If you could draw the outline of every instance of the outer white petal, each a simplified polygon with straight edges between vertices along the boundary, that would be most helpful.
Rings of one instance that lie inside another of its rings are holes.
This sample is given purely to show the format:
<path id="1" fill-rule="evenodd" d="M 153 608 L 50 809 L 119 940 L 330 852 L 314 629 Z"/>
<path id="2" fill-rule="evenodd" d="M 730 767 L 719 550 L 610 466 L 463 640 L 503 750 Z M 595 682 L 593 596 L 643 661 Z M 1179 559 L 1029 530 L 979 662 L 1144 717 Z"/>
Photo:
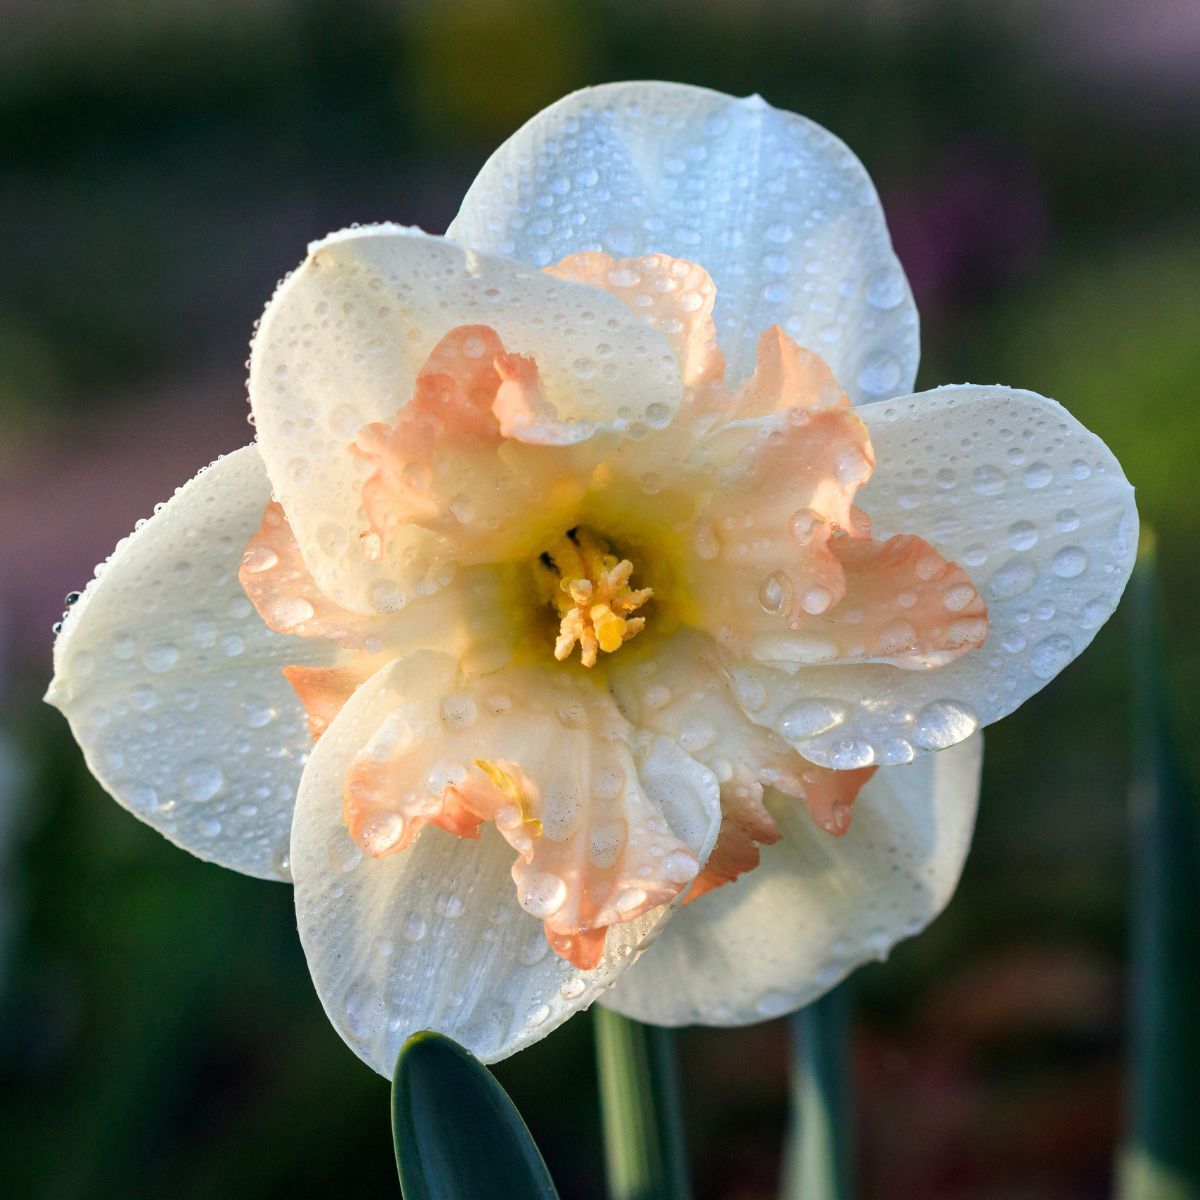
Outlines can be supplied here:
<path id="1" fill-rule="evenodd" d="M 717 286 L 716 323 L 734 385 L 751 375 L 757 334 L 774 323 L 825 358 L 848 393 L 859 402 L 903 394 L 913 387 L 920 348 L 917 315 L 907 281 L 894 253 L 878 197 L 862 164 L 840 140 L 809 120 L 771 107 L 756 96 L 739 100 L 711 90 L 673 83 L 641 82 L 605 85 L 574 93 L 534 117 L 492 156 L 473 183 L 447 235 L 467 246 L 512 255 L 542 267 L 581 250 L 603 250 L 619 257 L 659 251 L 696 261 L 707 269 Z"/>
<path id="2" fill-rule="evenodd" d="M 220 459 L 181 488 L 163 508 L 122 541 L 72 609 L 54 649 L 55 675 L 46 698 L 66 715 L 94 775 L 120 803 L 177 844 L 200 857 L 263 878 L 285 879 L 292 812 L 301 772 L 311 744 L 302 707 L 280 671 L 285 664 L 323 662 L 333 647 L 323 640 L 286 637 L 268 630 L 242 591 L 237 575 L 242 552 L 261 521 L 271 488 L 257 448 L 253 444 Z"/>
<path id="3" fill-rule="evenodd" d="M 777 1016 L 808 1004 L 868 959 L 883 958 L 895 943 L 924 929 L 946 905 L 956 885 L 968 850 L 975 818 L 983 741 L 978 735 L 963 744 L 910 765 L 882 770 L 867 784 L 856 801 L 851 829 L 840 839 L 816 828 L 801 805 L 776 795 L 772 808 L 783 836 L 780 842 L 763 848 L 759 868 L 683 907 L 653 946 L 603 999 L 604 1004 L 639 1020 L 664 1025 L 742 1025 Z"/>
<path id="4" fill-rule="evenodd" d="M 305 262 L 280 286 L 265 311 L 252 350 L 249 391 L 264 461 L 307 563 L 321 589 L 344 606 L 364 613 L 394 611 L 396 592 L 418 579 L 440 539 L 416 529 L 410 545 L 378 565 L 362 554 L 358 535 L 368 527 L 361 508 L 362 467 L 347 447 L 368 422 L 391 422 L 411 397 L 415 376 L 439 340 L 455 326 L 483 323 L 495 329 L 509 352 L 534 355 L 545 392 L 563 421 L 574 421 L 584 437 L 595 424 L 662 426 L 669 419 L 682 394 L 678 368 L 666 339 L 612 296 L 585 285 L 561 281 L 510 259 L 474 253 L 446 240 L 394 225 L 346 230 L 313 244 Z"/>
<path id="5" fill-rule="evenodd" d="M 963 565 L 989 605 L 987 643 L 939 670 L 911 671 L 884 665 L 802 668 L 791 678 L 775 670 L 745 670 L 739 697 L 751 718 L 780 731 L 811 761 L 839 768 L 908 762 L 915 754 L 944 748 L 1013 711 L 1080 654 L 1115 609 L 1135 562 L 1138 527 L 1133 491 L 1108 448 L 1058 404 L 1032 392 L 960 384 L 861 409 L 876 450 L 877 468 L 858 501 L 872 519 L 876 538 L 904 532 L 922 535 L 949 559 Z"/>
<path id="6" fill-rule="evenodd" d="M 511 870 L 516 852 L 487 824 L 477 841 L 456 838 L 439 829 L 425 829 L 410 848 L 383 859 L 364 856 L 347 832 L 342 813 L 343 781 L 353 758 L 397 704 L 438 707 L 454 687 L 456 664 L 450 656 L 421 651 L 391 665 L 360 687 L 315 747 L 301 784 L 292 836 L 292 856 L 299 930 L 317 991 L 331 1021 L 354 1051 L 377 1071 L 389 1077 L 405 1038 L 428 1027 L 448 1034 L 485 1061 L 499 1060 L 544 1036 L 573 1013 L 591 1004 L 629 965 L 675 909 L 659 908 L 636 920 L 610 927 L 604 959 L 594 971 L 582 972 L 549 950 L 542 925 L 518 906 Z M 642 787 L 671 817 L 674 829 L 704 860 L 714 842 L 720 817 L 712 774 L 661 738 L 638 771 Z"/>

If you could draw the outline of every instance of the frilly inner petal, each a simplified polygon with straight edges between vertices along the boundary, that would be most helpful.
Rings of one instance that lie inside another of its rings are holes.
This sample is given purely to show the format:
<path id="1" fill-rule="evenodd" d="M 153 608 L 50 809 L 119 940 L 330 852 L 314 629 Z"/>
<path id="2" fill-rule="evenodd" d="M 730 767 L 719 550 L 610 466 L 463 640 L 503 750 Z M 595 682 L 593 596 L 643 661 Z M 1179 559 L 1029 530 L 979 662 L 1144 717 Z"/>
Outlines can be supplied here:
<path id="1" fill-rule="evenodd" d="M 639 735 L 593 683 L 546 669 L 510 668 L 477 681 L 458 680 L 436 710 L 419 702 L 393 708 L 354 759 L 345 783 L 344 816 L 351 835 L 365 853 L 381 858 L 406 850 L 417 836 L 445 836 L 425 829 L 430 825 L 460 837 L 476 838 L 483 822 L 492 822 L 517 854 L 512 873 L 520 906 L 542 922 L 553 950 L 581 969 L 593 969 L 602 957 L 607 927 L 630 921 L 676 898 L 699 874 L 705 831 L 697 817 L 697 795 L 717 791 L 711 774 L 653 735 Z"/>

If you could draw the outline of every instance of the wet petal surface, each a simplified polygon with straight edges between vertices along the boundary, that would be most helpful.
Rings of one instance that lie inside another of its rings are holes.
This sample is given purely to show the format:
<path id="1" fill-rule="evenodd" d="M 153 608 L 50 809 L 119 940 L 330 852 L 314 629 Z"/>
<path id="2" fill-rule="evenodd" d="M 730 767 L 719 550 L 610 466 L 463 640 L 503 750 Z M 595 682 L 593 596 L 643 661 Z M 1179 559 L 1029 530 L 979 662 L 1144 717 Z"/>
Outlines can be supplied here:
<path id="1" fill-rule="evenodd" d="M 257 447 L 249 446 L 223 458 L 199 474 L 119 546 L 74 607 L 55 646 L 55 676 L 47 698 L 65 713 L 96 777 L 119 802 L 178 845 L 205 859 L 263 878 L 288 879 L 288 844 L 294 798 L 311 744 L 302 706 L 280 671 L 289 664 L 318 665 L 333 660 L 338 646 L 322 638 L 294 639 L 272 631 L 260 618 L 238 582 L 238 569 L 246 546 L 261 522 L 271 489 Z"/>
<path id="2" fill-rule="evenodd" d="M 623 258 L 659 253 L 702 261 L 718 289 L 715 319 L 731 382 L 736 386 L 751 374 L 758 335 L 774 323 L 823 356 L 856 402 L 902 394 L 911 388 L 919 355 L 916 313 L 907 281 L 893 252 L 878 197 L 862 165 L 841 141 L 805 118 L 774 109 L 757 97 L 739 99 L 687 85 L 648 82 L 611 84 L 574 93 L 534 117 L 493 155 L 474 182 L 447 234 L 463 244 L 546 267 L 585 247 Z"/>
<path id="3" fill-rule="evenodd" d="M 666 1025 L 741 1025 L 783 1015 L 817 998 L 864 961 L 884 957 L 895 943 L 922 930 L 945 906 L 958 880 L 973 830 L 982 746 L 979 738 L 911 765 L 880 771 L 861 791 L 850 832 L 838 840 L 821 833 L 795 803 L 775 794 L 768 802 L 783 835 L 778 843 L 764 848 L 758 869 L 682 908 L 652 948 L 602 1001 L 637 1020 Z"/>
<path id="4" fill-rule="evenodd" d="M 420 654 L 398 662 L 360 688 L 315 748 L 303 782 L 292 839 L 299 929 L 316 986 L 331 1019 L 355 1052 L 386 1076 L 405 1037 L 421 1028 L 435 1028 L 453 1037 L 488 1062 L 538 1040 L 578 1008 L 587 1006 L 629 963 L 672 910 L 661 908 L 609 929 L 603 956 L 593 971 L 580 971 L 550 949 L 541 921 L 519 904 L 513 878 L 514 849 L 491 824 L 484 824 L 476 841 L 454 837 L 437 828 L 426 829 L 405 851 L 379 857 L 364 852 L 347 830 L 343 812 L 346 779 L 357 758 L 394 713 L 407 711 L 409 720 L 435 720 L 444 735 L 468 719 L 469 707 L 446 692 L 458 677 L 458 666 L 446 656 Z M 646 796 L 670 814 L 677 834 L 689 826 L 692 854 L 703 859 L 716 835 L 716 790 L 702 781 L 703 769 L 653 746 L 637 766 Z M 571 824 L 569 797 L 542 816 L 546 835 Z M 452 778 L 462 765 L 448 761 L 447 771 Z"/>
<path id="5" fill-rule="evenodd" d="M 902 670 L 883 664 L 805 668 L 802 687 L 779 670 L 750 670 L 747 715 L 781 732 L 802 754 L 820 764 L 839 768 L 900 763 L 959 742 L 976 729 L 1006 715 L 1053 678 L 1084 649 L 1115 608 L 1133 567 L 1138 527 L 1133 492 L 1108 448 L 1057 403 L 1029 392 L 961 384 L 858 410 L 870 429 L 879 465 L 860 498 L 872 517 L 877 538 L 904 530 L 923 536 L 942 555 L 965 566 L 988 609 L 989 631 L 983 647 L 935 670 Z"/>
<path id="6" fill-rule="evenodd" d="M 583 439 L 603 428 L 618 430 L 667 423 L 682 394 L 677 364 L 662 335 L 630 314 L 622 303 L 596 289 L 562 281 L 511 260 L 466 251 L 453 243 L 392 225 L 344 231 L 313 245 L 306 261 L 280 286 L 265 313 L 251 352 L 250 395 L 263 455 L 277 496 L 295 532 L 303 557 L 321 590 L 340 606 L 362 613 L 392 612 L 396 594 L 429 593 L 444 585 L 454 558 L 437 532 L 402 523 L 382 548 L 360 540 L 368 525 L 362 488 L 373 468 L 349 449 L 363 428 L 379 423 L 390 427 L 413 400 L 419 373 L 448 333 L 460 327 L 485 325 L 496 332 L 508 355 L 536 356 L 538 386 L 561 424 Z M 489 519 L 483 505 L 463 523 Z M 515 399 L 507 411 L 520 424 L 520 405 Z"/>

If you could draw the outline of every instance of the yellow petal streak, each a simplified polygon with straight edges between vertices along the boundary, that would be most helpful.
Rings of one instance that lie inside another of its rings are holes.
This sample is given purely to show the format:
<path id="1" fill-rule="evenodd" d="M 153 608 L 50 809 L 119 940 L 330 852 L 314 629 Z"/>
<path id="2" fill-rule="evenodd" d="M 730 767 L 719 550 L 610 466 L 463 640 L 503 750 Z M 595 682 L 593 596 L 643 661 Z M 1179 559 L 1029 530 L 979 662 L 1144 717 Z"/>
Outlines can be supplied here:
<path id="1" fill-rule="evenodd" d="M 585 529 L 570 530 L 551 550 L 541 555 L 540 563 L 547 596 L 561 619 L 554 651 L 556 659 L 565 661 L 579 645 L 583 666 L 595 666 L 599 650 L 612 654 L 644 628 L 645 618 L 630 616 L 653 595 L 652 588 L 631 589 L 629 583 L 634 567 L 629 559 L 618 560 L 604 541 Z"/>
<path id="2" fill-rule="evenodd" d="M 489 781 L 503 792 L 518 808 L 522 823 L 527 826 L 532 837 L 536 839 L 542 835 L 542 822 L 534 816 L 529 799 L 514 776 L 492 761 L 483 759 L 473 759 L 474 765 L 482 771 Z"/>

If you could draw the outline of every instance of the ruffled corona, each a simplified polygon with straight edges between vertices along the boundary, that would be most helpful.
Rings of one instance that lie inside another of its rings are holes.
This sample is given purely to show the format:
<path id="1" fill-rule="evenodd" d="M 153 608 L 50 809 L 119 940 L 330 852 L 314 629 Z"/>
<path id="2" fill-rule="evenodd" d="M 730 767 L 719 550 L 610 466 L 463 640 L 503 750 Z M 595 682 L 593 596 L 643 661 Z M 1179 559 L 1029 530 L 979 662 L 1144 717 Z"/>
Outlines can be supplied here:
<path id="1" fill-rule="evenodd" d="M 577 648 L 582 666 L 593 669 L 639 635 L 653 650 L 656 636 L 643 612 L 651 598 L 666 630 L 692 627 L 729 653 L 793 666 L 813 662 L 884 662 L 911 668 L 936 668 L 983 642 L 987 610 L 965 573 L 914 535 L 873 542 L 868 518 L 853 502 L 875 466 L 870 436 L 824 362 L 774 326 L 760 337 L 756 370 L 735 394 L 722 398 L 723 361 L 711 319 L 716 288 L 700 265 L 659 255 L 630 260 L 574 255 L 549 273 L 609 292 L 669 336 L 691 399 L 684 421 L 631 445 L 561 425 L 540 381 L 536 353 L 513 354 L 487 325 L 460 326 L 443 335 L 416 376 L 415 393 L 390 424 L 376 422 L 359 431 L 347 450 L 369 468 L 360 488 L 369 526 L 360 536 L 367 559 L 383 561 L 390 539 L 417 525 L 441 537 L 444 557 L 507 577 L 527 559 L 533 584 L 517 585 L 510 623 L 515 658 L 565 663 Z M 513 754 L 513 725 L 532 716 L 495 712 L 452 745 L 396 713 L 357 759 L 345 784 L 346 825 L 364 851 L 377 857 L 404 851 L 427 824 L 469 839 L 490 821 L 519 855 L 513 873 L 522 907 L 543 921 L 550 946 L 581 969 L 598 965 L 607 929 L 685 894 L 692 900 L 751 871 L 778 834 L 755 773 L 774 757 L 773 787 L 808 809 L 820 830 L 841 837 L 850 827 L 853 800 L 875 768 L 839 772 L 820 768 L 792 750 L 764 752 L 748 724 L 739 742 L 739 767 L 721 790 L 724 822 L 704 869 L 684 844 L 637 813 L 644 799 L 624 785 L 606 799 L 594 783 L 573 785 L 574 826 L 592 838 L 592 849 L 562 865 L 561 838 L 544 836 L 546 763 Z M 404 631 L 341 610 L 323 597 L 302 563 L 280 507 L 273 501 L 243 561 L 242 582 L 266 622 L 285 632 L 331 636 L 347 651 L 335 667 L 288 669 L 316 737 Z M 625 501 L 647 462 L 675 460 L 655 510 L 631 516 Z M 612 551 L 607 530 L 632 536 L 663 588 L 634 585 L 635 562 Z M 512 694 L 511 668 L 478 680 Z M 544 666 L 518 684 L 530 709 Z M 547 540 L 547 510 L 566 532 Z M 717 679 L 725 670 L 718 654 L 709 667 Z M 440 765 L 425 761 L 435 744 Z"/>

